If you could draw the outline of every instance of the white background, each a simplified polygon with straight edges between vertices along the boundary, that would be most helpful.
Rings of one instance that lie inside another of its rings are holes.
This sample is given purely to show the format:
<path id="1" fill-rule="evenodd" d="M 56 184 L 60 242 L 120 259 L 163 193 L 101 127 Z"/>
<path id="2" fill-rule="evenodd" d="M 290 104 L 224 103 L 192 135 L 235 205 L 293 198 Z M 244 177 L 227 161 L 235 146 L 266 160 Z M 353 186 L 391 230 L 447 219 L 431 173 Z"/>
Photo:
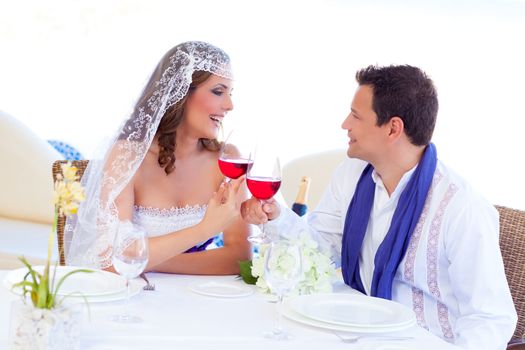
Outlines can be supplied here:
<path id="1" fill-rule="evenodd" d="M 354 1 L 318 0 L 213 1 L 109 0 L 15 1 L 0 0 L 0 109 L 21 120 L 44 139 L 61 139 L 77 147 L 88 159 L 101 140 L 109 136 L 127 115 L 158 60 L 171 47 L 185 40 L 204 40 L 224 49 L 231 56 L 236 78 L 234 96 L 235 110 L 230 114 L 228 124 L 246 135 L 259 134 L 279 149 L 283 162 L 309 152 L 346 147 L 347 139 L 340 125 L 347 114 L 356 85 L 353 77 L 356 70 L 370 64 L 409 64 L 421 67 L 433 78 L 439 92 L 440 110 L 434 138 L 441 159 L 466 178 L 493 203 L 525 209 L 524 161 L 525 95 L 525 1 L 414 1 Z"/>

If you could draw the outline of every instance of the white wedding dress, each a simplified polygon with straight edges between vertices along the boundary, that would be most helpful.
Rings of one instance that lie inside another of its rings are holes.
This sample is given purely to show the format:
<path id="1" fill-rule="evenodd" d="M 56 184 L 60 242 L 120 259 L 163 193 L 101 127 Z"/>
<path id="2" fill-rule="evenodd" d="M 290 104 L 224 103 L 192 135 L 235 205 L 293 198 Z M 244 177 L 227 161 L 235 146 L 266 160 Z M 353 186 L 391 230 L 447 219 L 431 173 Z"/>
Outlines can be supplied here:
<path id="1" fill-rule="evenodd" d="M 173 207 L 169 209 L 162 209 L 150 207 L 138 206 L 134 206 L 133 223 L 144 229 L 147 233 L 149 237 L 155 237 L 178 231 L 198 224 L 203 218 L 207 208 L 207 204 L 201 205 L 178 207 Z M 204 250 L 214 239 L 209 240 L 198 244 L 189 250 L 193 251 Z"/>

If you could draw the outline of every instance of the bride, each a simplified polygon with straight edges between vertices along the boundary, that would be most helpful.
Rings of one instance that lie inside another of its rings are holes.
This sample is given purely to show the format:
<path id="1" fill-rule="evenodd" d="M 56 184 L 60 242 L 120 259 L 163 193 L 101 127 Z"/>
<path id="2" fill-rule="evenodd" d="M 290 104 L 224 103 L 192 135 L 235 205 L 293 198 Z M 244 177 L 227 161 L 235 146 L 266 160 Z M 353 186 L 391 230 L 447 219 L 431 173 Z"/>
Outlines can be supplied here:
<path id="1" fill-rule="evenodd" d="M 222 145 L 216 140 L 222 121 L 233 106 L 231 98 L 232 76 L 229 57 L 220 49 L 204 42 L 186 42 L 176 46 L 166 53 L 159 63 L 135 106 L 132 114 L 122 125 L 109 145 L 105 146 L 99 157 L 91 160 L 82 179 L 87 199 L 79 208 L 78 215 L 68 220 L 65 230 L 66 264 L 89 266 L 111 270 L 112 245 L 116 231 L 132 224 L 147 233 L 151 253 L 146 270 L 174 273 L 201 274 L 238 274 L 238 261 L 250 258 L 251 248 L 246 238 L 249 234 L 249 226 L 239 217 L 239 204 L 248 197 L 243 178 L 225 183 L 217 164 L 220 147 L 229 147 L 235 150 L 234 145 Z M 222 231 L 225 245 L 220 248 L 206 250 L 206 246 Z"/>

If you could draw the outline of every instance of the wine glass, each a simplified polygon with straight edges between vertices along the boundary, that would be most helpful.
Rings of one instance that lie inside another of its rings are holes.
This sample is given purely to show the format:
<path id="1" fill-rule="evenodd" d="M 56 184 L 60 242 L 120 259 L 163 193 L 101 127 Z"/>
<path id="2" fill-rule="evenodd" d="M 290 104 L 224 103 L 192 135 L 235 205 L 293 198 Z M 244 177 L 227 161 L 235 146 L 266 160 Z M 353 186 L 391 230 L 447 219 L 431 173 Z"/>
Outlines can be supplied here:
<path id="1" fill-rule="evenodd" d="M 246 174 L 253 164 L 252 155 L 248 147 L 244 147 L 246 142 L 242 142 L 234 136 L 238 134 L 235 134 L 232 129 L 222 145 L 218 162 L 219 169 L 226 178 L 226 183 L 232 179 L 236 179 L 245 174 Z"/>
<path id="2" fill-rule="evenodd" d="M 248 171 L 246 180 L 247 186 L 252 195 L 260 201 L 263 206 L 265 201 L 273 197 L 277 192 L 281 185 L 281 170 L 279 158 L 270 152 L 258 150 L 255 153 L 253 166 Z M 258 244 L 265 244 L 271 241 L 270 237 L 265 233 L 265 227 L 264 223 L 261 227 L 261 233 L 249 236 L 248 239 L 251 243 Z"/>
<path id="3" fill-rule="evenodd" d="M 125 309 L 123 314 L 113 316 L 113 321 L 124 323 L 137 323 L 143 320 L 139 317 L 128 314 L 128 309 L 130 294 L 130 280 L 138 276 L 145 268 L 147 264 L 149 255 L 148 240 L 144 231 L 134 225 L 130 222 L 120 222 L 116 235 L 113 248 L 112 263 L 116 271 L 126 279 L 126 294 Z"/>
<path id="4" fill-rule="evenodd" d="M 277 294 L 278 298 L 277 307 L 277 321 L 274 329 L 270 332 L 265 333 L 266 337 L 279 340 L 288 339 L 290 336 L 286 330 L 282 327 L 282 303 L 284 295 L 290 292 L 296 285 L 299 281 L 302 274 L 302 260 L 300 247 L 285 240 L 279 240 L 271 243 L 266 253 L 264 263 L 264 278 L 273 293 Z"/>

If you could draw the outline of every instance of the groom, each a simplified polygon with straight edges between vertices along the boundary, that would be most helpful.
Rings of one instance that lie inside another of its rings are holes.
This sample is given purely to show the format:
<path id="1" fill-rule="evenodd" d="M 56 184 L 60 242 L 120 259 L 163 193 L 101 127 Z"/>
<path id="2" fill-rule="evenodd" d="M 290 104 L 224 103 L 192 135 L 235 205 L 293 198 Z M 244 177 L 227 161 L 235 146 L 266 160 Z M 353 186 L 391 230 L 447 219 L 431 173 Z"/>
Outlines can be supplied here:
<path id="1" fill-rule="evenodd" d="M 430 142 L 436 121 L 438 106 L 437 94 L 433 82 L 417 67 L 403 65 L 382 67 L 370 66 L 357 72 L 356 78 L 359 85 L 352 101 L 351 110 L 342 125 L 348 136 L 348 158 L 336 170 L 319 204 L 308 216 L 307 222 L 271 199 L 262 206 L 254 197 L 241 205 L 241 213 L 245 221 L 254 224 L 264 223 L 285 238 L 302 230 L 309 230 L 323 248 L 341 267 L 345 283 L 363 293 L 399 302 L 414 310 L 419 325 L 448 341 L 469 349 L 504 349 L 514 330 L 517 318 L 505 275 L 498 241 L 499 221 L 496 209 L 438 159 L 435 145 Z"/>

